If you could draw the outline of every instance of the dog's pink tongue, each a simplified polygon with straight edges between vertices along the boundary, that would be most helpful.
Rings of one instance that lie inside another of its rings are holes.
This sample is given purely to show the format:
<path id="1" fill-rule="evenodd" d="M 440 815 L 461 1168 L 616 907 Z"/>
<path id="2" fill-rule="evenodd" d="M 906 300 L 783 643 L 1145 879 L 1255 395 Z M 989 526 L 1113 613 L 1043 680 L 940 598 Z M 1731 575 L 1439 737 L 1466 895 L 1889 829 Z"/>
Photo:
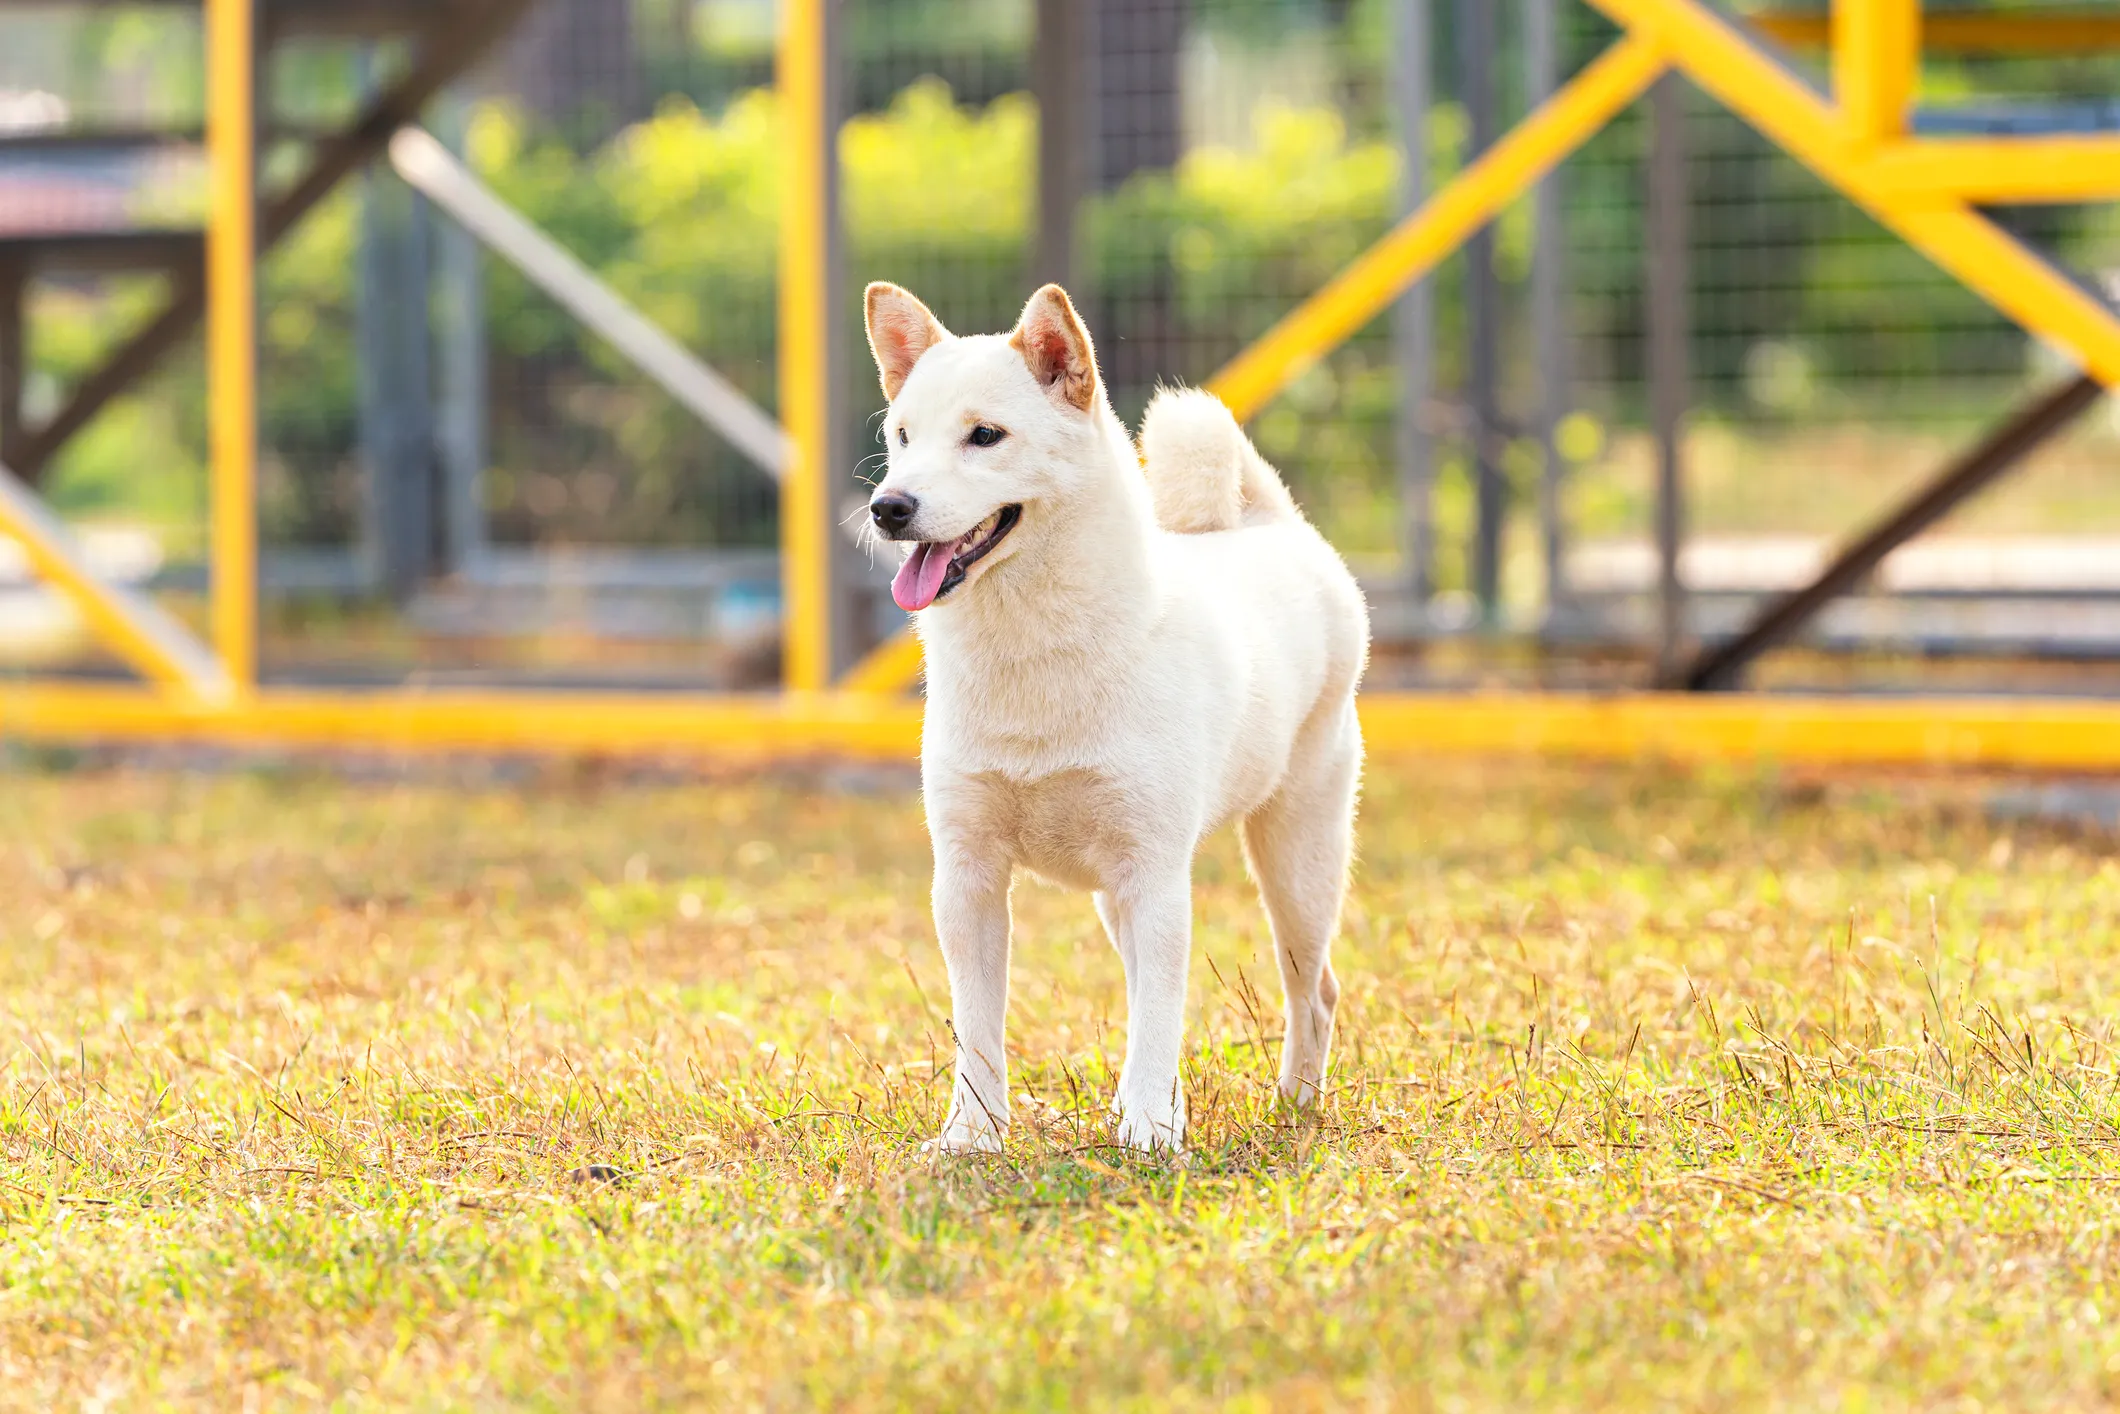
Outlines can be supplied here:
<path id="1" fill-rule="evenodd" d="M 917 544 L 894 578 L 893 597 L 898 606 L 909 612 L 923 610 L 935 601 L 948 571 L 950 558 L 945 546 L 923 542 Z"/>

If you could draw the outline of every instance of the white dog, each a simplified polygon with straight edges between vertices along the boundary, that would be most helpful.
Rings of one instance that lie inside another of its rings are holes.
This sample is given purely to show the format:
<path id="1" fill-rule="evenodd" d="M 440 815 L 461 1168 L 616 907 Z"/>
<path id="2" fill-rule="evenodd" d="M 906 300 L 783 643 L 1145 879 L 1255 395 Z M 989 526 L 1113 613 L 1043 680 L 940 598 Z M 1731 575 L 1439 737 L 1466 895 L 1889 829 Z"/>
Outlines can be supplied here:
<path id="1" fill-rule="evenodd" d="M 1179 1148 L 1186 1121 L 1179 1062 L 1191 936 L 1191 866 L 1201 840 L 1234 819 L 1269 917 L 1287 1001 L 1280 1092 L 1301 1104 L 1321 1093 L 1339 989 L 1327 954 L 1342 911 L 1362 750 L 1353 694 L 1368 657 L 1368 615 L 1357 584 L 1217 398 L 1198 390 L 1159 392 L 1145 417 L 1139 454 L 1105 397 L 1088 333 L 1059 286 L 1039 289 L 1009 336 L 954 337 L 906 290 L 878 282 L 866 290 L 868 333 L 887 399 L 888 471 L 869 504 L 877 529 L 910 549 L 893 585 L 896 602 L 915 615 L 928 666 L 922 778 L 935 859 L 933 913 L 951 984 L 957 1048 L 952 1105 L 937 1148 L 998 1150 L 1010 1116 L 1005 1028 L 1014 870 L 1089 891 L 1125 969 L 1130 1022 L 1117 1100 L 1121 1141 L 1138 1148 Z"/>

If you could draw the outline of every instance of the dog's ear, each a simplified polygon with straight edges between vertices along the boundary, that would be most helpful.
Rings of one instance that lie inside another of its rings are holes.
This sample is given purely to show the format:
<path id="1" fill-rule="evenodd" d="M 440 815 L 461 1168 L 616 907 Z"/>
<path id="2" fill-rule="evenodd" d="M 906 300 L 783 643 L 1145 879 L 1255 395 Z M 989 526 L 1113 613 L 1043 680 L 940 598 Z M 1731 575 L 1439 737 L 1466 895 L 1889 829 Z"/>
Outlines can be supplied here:
<path id="1" fill-rule="evenodd" d="M 916 296 L 889 282 L 873 282 L 867 287 L 865 297 L 867 334 L 886 398 L 894 401 L 917 361 L 930 347 L 952 336 Z"/>
<path id="2" fill-rule="evenodd" d="M 1046 284 L 1030 298 L 1009 341 L 1021 353 L 1035 379 L 1050 392 L 1078 410 L 1087 411 L 1094 405 L 1099 380 L 1091 337 L 1064 290 L 1056 284 Z"/>

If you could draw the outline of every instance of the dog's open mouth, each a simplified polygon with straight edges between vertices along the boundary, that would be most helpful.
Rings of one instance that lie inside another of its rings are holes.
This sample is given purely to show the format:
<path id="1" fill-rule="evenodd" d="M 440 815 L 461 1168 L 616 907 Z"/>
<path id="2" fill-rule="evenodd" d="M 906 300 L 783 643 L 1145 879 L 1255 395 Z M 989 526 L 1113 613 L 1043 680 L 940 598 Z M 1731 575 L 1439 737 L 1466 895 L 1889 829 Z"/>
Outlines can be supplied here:
<path id="1" fill-rule="evenodd" d="M 946 542 L 917 542 L 893 581 L 893 597 L 899 607 L 910 612 L 924 609 L 962 583 L 970 567 L 992 550 L 1016 526 L 1021 514 L 1021 505 L 1005 505 L 965 534 Z"/>

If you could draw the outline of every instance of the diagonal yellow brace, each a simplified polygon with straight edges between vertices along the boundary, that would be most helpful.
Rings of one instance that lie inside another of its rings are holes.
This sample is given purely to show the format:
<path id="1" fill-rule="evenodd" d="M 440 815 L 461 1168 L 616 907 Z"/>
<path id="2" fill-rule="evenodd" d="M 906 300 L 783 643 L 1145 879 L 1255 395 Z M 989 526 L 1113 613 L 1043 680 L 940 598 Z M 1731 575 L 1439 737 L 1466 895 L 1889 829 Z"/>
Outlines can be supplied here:
<path id="1" fill-rule="evenodd" d="M 2090 374 L 2109 386 L 2120 386 L 2120 317 L 2045 260 L 1960 201 L 1908 189 L 1892 179 L 1891 145 L 1876 146 L 1851 135 L 1837 111 L 1722 17 L 1695 0 L 1589 0 L 1629 32 L 1655 39 L 1687 76 L 2020 326 L 2070 352 Z"/>
<path id="2" fill-rule="evenodd" d="M 1639 34 L 1622 38 L 1411 215 L 1214 376 L 1207 384 L 1242 421 L 1250 419 L 1294 378 L 1384 310 L 1409 285 L 1419 279 L 1643 93 L 1670 64 L 1660 41 Z"/>
<path id="3" fill-rule="evenodd" d="M 916 680 L 922 670 L 923 658 L 920 642 L 910 629 L 902 629 L 867 655 L 848 672 L 838 685 L 845 691 L 858 694 L 889 695 L 902 692 Z"/>
<path id="4" fill-rule="evenodd" d="M 1219 372 L 1207 384 L 1242 420 L 1249 419 L 1296 376 L 1382 311 L 1406 287 L 1425 274 L 1643 93 L 1669 65 L 1658 43 L 1634 35 L 1619 41 L 1394 229 Z M 868 694 L 902 691 L 917 677 L 921 660 L 916 640 L 901 632 L 853 669 L 845 685 Z"/>
<path id="5" fill-rule="evenodd" d="M 100 641 L 148 679 L 202 701 L 221 702 L 229 698 L 229 682 L 211 652 L 149 598 L 99 579 L 88 565 L 72 535 L 25 484 L 4 466 L 0 466 L 0 532 L 23 545 L 34 573 L 66 595 L 76 605 Z"/>

